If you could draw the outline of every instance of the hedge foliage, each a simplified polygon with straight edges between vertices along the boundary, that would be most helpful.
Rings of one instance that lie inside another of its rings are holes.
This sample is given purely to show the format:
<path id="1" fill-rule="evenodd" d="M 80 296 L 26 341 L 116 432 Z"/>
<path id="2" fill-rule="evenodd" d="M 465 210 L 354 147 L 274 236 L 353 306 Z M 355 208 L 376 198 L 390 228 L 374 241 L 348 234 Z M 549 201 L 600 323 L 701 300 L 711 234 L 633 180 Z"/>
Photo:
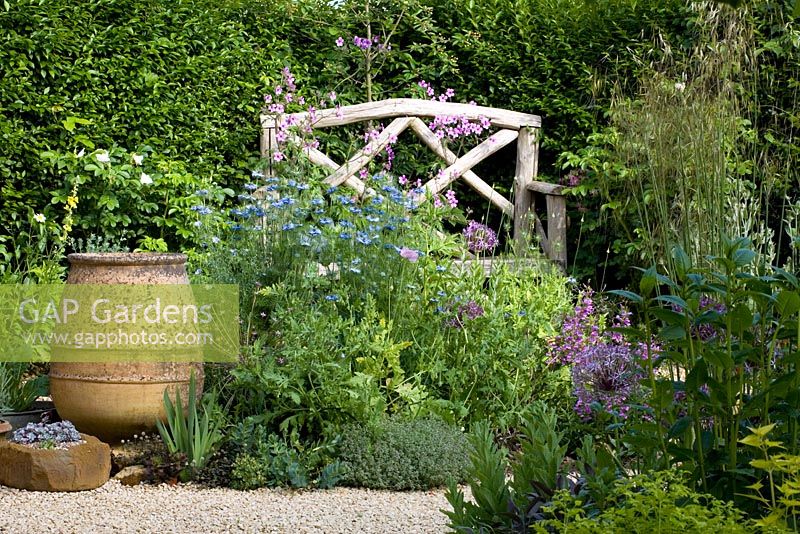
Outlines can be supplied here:
<path id="1" fill-rule="evenodd" d="M 63 188 L 64 178 L 39 157 L 46 150 L 77 152 L 81 148 L 110 148 L 114 143 L 132 151 L 144 146 L 185 163 L 197 175 L 211 175 L 224 182 L 232 180 L 236 169 L 245 166 L 256 145 L 261 73 L 268 72 L 283 63 L 276 55 L 263 53 L 233 12 L 204 0 L 191 0 L 183 2 L 136 0 L 47 1 L 21 0 L 0 11 L 0 178 L 3 187 L 0 193 L 0 234 L 14 234 L 13 220 L 26 212 L 28 205 L 46 213 L 52 191 Z"/>
<path id="2" fill-rule="evenodd" d="M 605 127 L 612 96 L 637 92 L 638 81 L 667 55 L 674 63 L 698 41 L 696 17 L 683 0 L 443 0 L 270 0 L 81 0 L 15 0 L 0 7 L 0 236 L 15 235 L 31 210 L 59 215 L 60 205 L 50 206 L 50 192 L 65 188 L 64 177 L 39 157 L 43 151 L 75 152 L 82 147 L 136 151 L 146 147 L 181 166 L 200 181 L 213 180 L 225 188 L 242 184 L 258 148 L 258 114 L 264 93 L 277 82 L 280 68 L 289 65 L 309 98 L 335 90 L 343 104 L 366 100 L 364 56 L 352 43 L 352 37 L 365 35 L 368 21 L 371 33 L 393 47 L 372 59 L 372 98 L 411 96 L 416 80 L 425 79 L 440 89 L 453 87 L 457 99 L 542 115 L 544 122 L 540 173 L 554 181 L 562 173 L 555 165 L 562 153 L 583 148 L 588 135 Z M 764 84 L 755 100 L 784 116 L 770 135 L 792 147 L 792 123 L 785 112 L 795 100 L 798 58 L 793 22 L 782 15 L 786 6 L 774 0 L 753 7 Z M 507 191 L 514 160 L 511 147 L 477 169 L 480 175 Z M 416 154 L 398 154 L 397 163 L 420 167 Z M 338 143 L 331 148 L 334 158 L 342 156 L 348 143 Z M 338 47 L 333 43 L 340 35 L 348 46 Z M 98 227 L 95 234 L 109 234 L 109 228 Z"/>

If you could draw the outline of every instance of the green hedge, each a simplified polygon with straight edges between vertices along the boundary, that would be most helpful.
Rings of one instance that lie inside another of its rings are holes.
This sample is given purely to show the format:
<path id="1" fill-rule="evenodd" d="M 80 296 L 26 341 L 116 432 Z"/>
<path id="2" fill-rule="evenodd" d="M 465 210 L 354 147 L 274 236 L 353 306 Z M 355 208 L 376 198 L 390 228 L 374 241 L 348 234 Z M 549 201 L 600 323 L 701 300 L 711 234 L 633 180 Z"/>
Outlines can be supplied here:
<path id="1" fill-rule="evenodd" d="M 59 221 L 61 206 L 49 206 L 50 192 L 64 187 L 64 178 L 38 157 L 42 151 L 73 152 L 84 146 L 109 149 L 115 144 L 134 152 L 144 147 L 181 162 L 195 176 L 213 179 L 224 186 L 236 186 L 248 179 L 242 172 L 257 153 L 258 115 L 262 95 L 275 81 L 282 66 L 290 65 L 309 97 L 335 89 L 344 103 L 363 101 L 366 95 L 357 51 L 334 46 L 335 39 L 364 35 L 365 1 L 343 1 L 339 7 L 322 0 L 223 0 L 89 0 L 76 2 L 21 0 L 8 3 L 0 12 L 0 236 L 18 233 L 18 220 L 30 207 Z M 553 164 L 561 152 L 582 147 L 587 135 L 602 126 L 612 87 L 619 82 L 633 89 L 639 68 L 631 51 L 644 55 L 658 34 L 666 36 L 678 54 L 682 43 L 692 42 L 691 23 L 682 0 L 617 0 L 552 2 L 547 0 L 446 0 L 369 0 L 373 34 L 391 36 L 392 51 L 378 60 L 373 89 L 375 98 L 407 96 L 417 80 L 424 78 L 442 90 L 451 86 L 459 99 L 543 115 L 545 132 L 540 169 L 544 175 L 558 176 Z M 509 187 L 513 155 L 503 153 L 478 171 L 491 182 L 502 178 L 500 189 Z M 414 153 L 398 155 L 397 162 L 424 168 Z M 341 157 L 346 143 L 333 146 L 333 157 Z M 90 120 L 88 125 L 70 117 Z"/>
<path id="2" fill-rule="evenodd" d="M 45 150 L 76 151 L 84 146 L 110 149 L 114 143 L 132 151 L 144 146 L 186 163 L 195 175 L 213 176 L 219 182 L 232 183 L 257 148 L 257 115 L 259 107 L 261 75 L 282 65 L 279 57 L 264 53 L 237 18 L 237 12 L 206 0 L 168 1 L 124 0 L 46 1 L 21 0 L 0 11 L 0 179 L 0 235 L 16 233 L 11 219 L 31 206 L 47 212 L 51 191 L 62 188 L 64 176 L 52 171 L 38 155 Z M 75 123 L 72 117 L 88 120 L 90 124 Z"/>

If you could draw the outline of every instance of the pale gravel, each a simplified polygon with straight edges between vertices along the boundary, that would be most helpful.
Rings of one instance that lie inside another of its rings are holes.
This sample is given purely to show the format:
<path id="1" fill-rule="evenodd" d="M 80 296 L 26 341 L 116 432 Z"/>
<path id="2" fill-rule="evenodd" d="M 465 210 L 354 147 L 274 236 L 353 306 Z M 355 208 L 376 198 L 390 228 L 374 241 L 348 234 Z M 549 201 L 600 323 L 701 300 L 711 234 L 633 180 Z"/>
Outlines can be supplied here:
<path id="1" fill-rule="evenodd" d="M 30 492 L 0 486 L 0 532 L 33 534 L 46 533 L 88 533 L 92 534 L 140 532 L 211 533 L 221 532 L 270 533 L 430 533 L 447 532 L 447 518 L 439 509 L 450 509 L 442 489 L 422 492 L 394 492 L 344 488 L 325 490 L 294 491 L 277 489 L 246 491 L 185 485 L 167 485 L 127 487 L 114 480 L 95 490 L 71 493 Z"/>

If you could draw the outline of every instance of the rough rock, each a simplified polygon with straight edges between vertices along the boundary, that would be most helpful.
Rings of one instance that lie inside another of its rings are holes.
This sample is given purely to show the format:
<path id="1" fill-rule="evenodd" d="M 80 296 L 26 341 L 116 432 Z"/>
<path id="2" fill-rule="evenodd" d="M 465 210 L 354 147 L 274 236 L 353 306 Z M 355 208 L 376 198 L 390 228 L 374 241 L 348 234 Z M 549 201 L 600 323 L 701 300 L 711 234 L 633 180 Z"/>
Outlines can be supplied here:
<path id="1" fill-rule="evenodd" d="M 121 485 L 132 486 L 136 486 L 138 485 L 147 478 L 147 469 L 141 465 L 133 465 L 124 468 L 116 474 L 113 478 L 120 481 Z"/>
<path id="2" fill-rule="evenodd" d="M 39 449 L 7 441 L 0 441 L 0 484 L 15 488 L 37 491 L 76 491 L 94 489 L 103 485 L 109 478 L 111 467 L 110 447 L 93 436 L 81 434 L 84 442 L 65 449 Z"/>

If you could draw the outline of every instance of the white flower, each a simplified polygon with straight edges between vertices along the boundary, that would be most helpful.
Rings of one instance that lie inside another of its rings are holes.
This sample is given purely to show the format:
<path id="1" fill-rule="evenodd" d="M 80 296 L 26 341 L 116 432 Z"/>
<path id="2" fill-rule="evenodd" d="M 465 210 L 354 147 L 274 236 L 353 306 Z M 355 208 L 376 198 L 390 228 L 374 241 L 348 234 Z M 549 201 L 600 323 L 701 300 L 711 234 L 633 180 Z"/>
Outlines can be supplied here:
<path id="1" fill-rule="evenodd" d="M 152 184 L 153 182 L 152 178 L 147 174 L 143 172 L 141 174 L 140 181 L 142 184 L 147 185 Z"/>
<path id="2" fill-rule="evenodd" d="M 682 92 L 685 90 L 685 84 L 681 82 L 678 82 L 674 84 L 675 91 Z"/>
<path id="3" fill-rule="evenodd" d="M 44 223 L 46 221 L 46 217 L 41 213 L 36 213 L 38 214 L 34 214 L 33 218 L 36 222 L 40 223 Z"/>
<path id="4" fill-rule="evenodd" d="M 107 151 L 103 150 L 103 151 L 96 152 L 95 157 L 99 162 L 104 163 L 109 163 L 110 159 L 109 155 Z"/>
<path id="5" fill-rule="evenodd" d="M 82 149 L 77 153 L 77 157 L 83 157 L 85 153 L 85 149 L 84 148 L 80 148 Z"/>
<path id="6" fill-rule="evenodd" d="M 134 154 L 132 154 L 132 158 L 135 165 L 139 166 L 143 164 L 144 155 Z"/>

